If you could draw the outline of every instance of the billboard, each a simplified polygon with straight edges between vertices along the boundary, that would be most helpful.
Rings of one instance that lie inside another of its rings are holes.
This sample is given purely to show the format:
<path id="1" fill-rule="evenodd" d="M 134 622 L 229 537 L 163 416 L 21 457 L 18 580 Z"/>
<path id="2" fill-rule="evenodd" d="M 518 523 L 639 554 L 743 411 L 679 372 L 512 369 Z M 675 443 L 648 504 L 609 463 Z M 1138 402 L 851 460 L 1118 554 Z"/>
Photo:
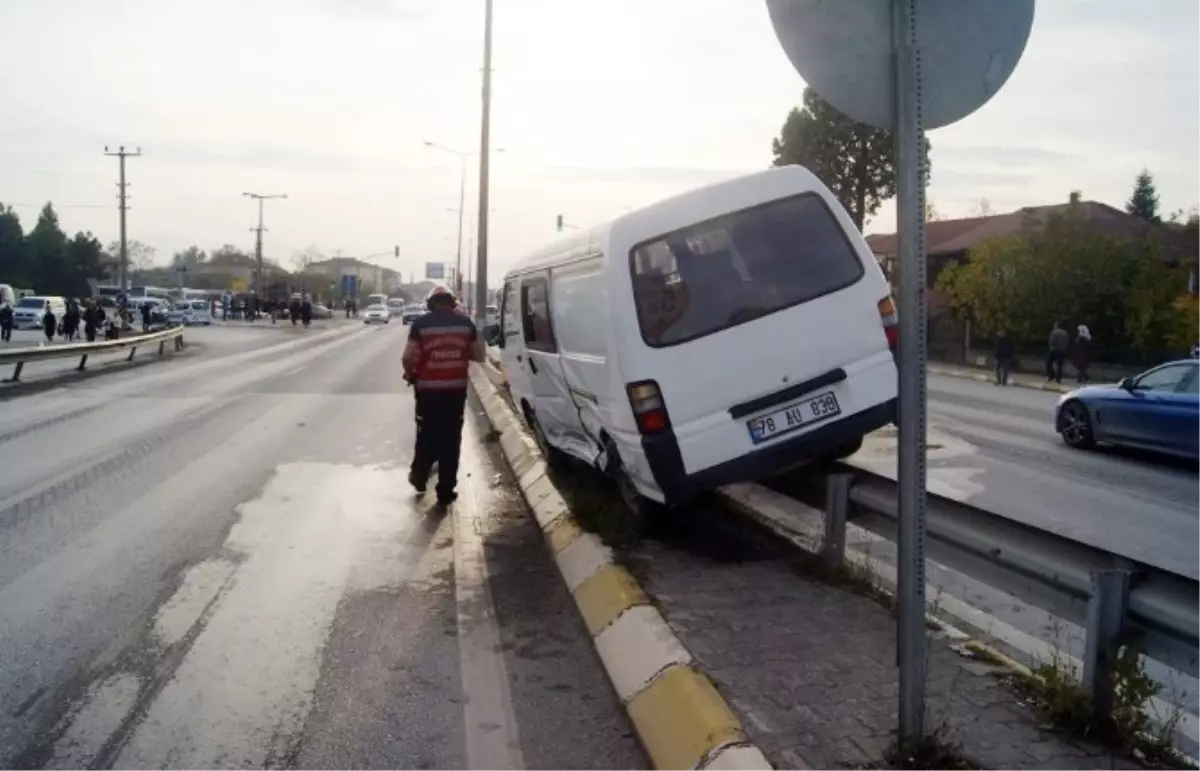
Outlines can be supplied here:
<path id="1" fill-rule="evenodd" d="M 352 274 L 344 274 L 341 278 L 341 294 L 344 296 L 357 296 L 357 276 Z"/>
<path id="2" fill-rule="evenodd" d="M 445 263 L 426 263 L 425 273 L 426 279 L 432 279 L 441 280 L 445 278 Z"/>

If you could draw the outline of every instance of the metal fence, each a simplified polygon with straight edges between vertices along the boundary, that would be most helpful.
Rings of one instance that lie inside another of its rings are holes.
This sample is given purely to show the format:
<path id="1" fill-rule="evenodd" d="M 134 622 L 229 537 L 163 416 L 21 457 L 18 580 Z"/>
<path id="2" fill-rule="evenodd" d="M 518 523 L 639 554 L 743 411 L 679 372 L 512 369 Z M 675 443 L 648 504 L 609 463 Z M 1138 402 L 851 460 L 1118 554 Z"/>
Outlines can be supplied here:
<path id="1" fill-rule="evenodd" d="M 1200 623 L 1200 581 L 1055 534 L 945 497 L 928 494 L 926 533 L 940 564 L 1085 629 L 1082 685 L 1093 695 L 1098 709 L 1111 702 L 1111 668 L 1122 645 L 1132 644 L 1145 655 L 1193 677 L 1197 675 Z M 845 559 L 846 522 L 874 515 L 894 527 L 897 516 L 897 484 L 890 479 L 842 465 L 833 473 L 814 480 L 811 501 L 823 496 L 821 533 L 814 549 L 829 564 L 841 565 Z"/>
<path id="2" fill-rule="evenodd" d="M 132 361 L 138 349 L 157 345 L 159 357 L 165 355 L 167 342 L 173 340 L 173 349 L 180 350 L 183 346 L 183 327 L 171 327 L 165 330 L 108 341 L 73 343 L 48 346 L 37 346 L 0 350 L 0 365 L 14 365 L 13 375 L 3 382 L 19 383 L 25 364 L 47 360 L 76 357 L 80 359 L 76 371 L 85 371 L 89 356 L 99 355 L 129 349 L 128 361 Z"/>

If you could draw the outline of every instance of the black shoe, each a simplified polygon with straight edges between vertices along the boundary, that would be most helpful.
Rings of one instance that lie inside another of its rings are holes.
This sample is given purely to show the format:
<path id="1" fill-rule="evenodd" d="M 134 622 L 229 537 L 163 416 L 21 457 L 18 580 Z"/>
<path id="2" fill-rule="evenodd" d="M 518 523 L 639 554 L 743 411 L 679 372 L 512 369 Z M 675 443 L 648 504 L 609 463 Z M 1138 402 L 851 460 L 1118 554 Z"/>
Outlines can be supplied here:
<path id="1" fill-rule="evenodd" d="M 408 478 L 409 483 L 413 486 L 418 493 L 424 494 L 426 491 L 427 480 L 418 480 L 414 472 L 410 471 Z"/>
<path id="2" fill-rule="evenodd" d="M 457 492 L 452 491 L 447 493 L 438 491 L 437 500 L 438 505 L 444 507 L 448 507 L 456 501 L 458 496 Z"/>

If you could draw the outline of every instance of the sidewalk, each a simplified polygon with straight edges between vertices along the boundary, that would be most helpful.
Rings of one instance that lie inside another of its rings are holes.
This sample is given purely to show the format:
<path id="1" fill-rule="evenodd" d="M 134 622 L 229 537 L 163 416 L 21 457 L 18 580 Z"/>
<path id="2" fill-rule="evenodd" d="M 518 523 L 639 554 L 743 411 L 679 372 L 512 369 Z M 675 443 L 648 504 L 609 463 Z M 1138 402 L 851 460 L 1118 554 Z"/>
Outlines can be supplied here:
<path id="1" fill-rule="evenodd" d="M 884 758 L 897 726 L 898 674 L 895 647 L 896 625 L 890 612 L 872 599 L 803 575 L 778 556 L 743 562 L 703 560 L 655 542 L 644 542 L 635 558 L 644 586 L 662 610 L 671 627 L 740 714 L 747 733 L 777 768 L 888 767 Z M 1105 751 L 1040 729 L 1036 718 L 995 676 L 1000 669 L 959 655 L 942 632 L 930 632 L 927 655 L 926 734 L 942 733 L 957 755 L 981 767 L 1021 769 L 1138 768 L 1127 761 L 1109 756 Z"/>
<path id="2" fill-rule="evenodd" d="M 996 383 L 994 371 L 980 368 L 931 362 L 927 366 L 927 373 L 951 377 L 971 379 L 992 384 Z M 1042 376 L 1037 374 L 1020 374 L 1014 373 L 1009 376 L 1008 387 L 1018 387 L 1060 393 L 1066 393 L 1079 386 L 1072 381 L 1066 381 L 1061 384 L 1048 381 Z"/>

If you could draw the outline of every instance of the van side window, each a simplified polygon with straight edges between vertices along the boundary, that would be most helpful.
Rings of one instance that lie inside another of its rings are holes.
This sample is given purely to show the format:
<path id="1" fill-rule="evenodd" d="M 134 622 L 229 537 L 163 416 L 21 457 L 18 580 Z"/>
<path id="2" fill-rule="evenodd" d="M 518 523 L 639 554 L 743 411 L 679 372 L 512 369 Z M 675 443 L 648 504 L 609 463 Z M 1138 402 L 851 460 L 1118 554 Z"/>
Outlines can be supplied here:
<path id="1" fill-rule="evenodd" d="M 524 339 L 527 346 L 532 349 L 549 352 L 556 352 L 557 348 L 551 325 L 548 298 L 548 281 L 541 277 L 523 281 L 521 288 L 522 312 Z"/>
<path id="2" fill-rule="evenodd" d="M 502 301 L 501 320 L 502 337 L 506 339 L 520 334 L 522 329 L 520 307 L 518 302 L 516 281 L 509 281 L 505 285 Z"/>

